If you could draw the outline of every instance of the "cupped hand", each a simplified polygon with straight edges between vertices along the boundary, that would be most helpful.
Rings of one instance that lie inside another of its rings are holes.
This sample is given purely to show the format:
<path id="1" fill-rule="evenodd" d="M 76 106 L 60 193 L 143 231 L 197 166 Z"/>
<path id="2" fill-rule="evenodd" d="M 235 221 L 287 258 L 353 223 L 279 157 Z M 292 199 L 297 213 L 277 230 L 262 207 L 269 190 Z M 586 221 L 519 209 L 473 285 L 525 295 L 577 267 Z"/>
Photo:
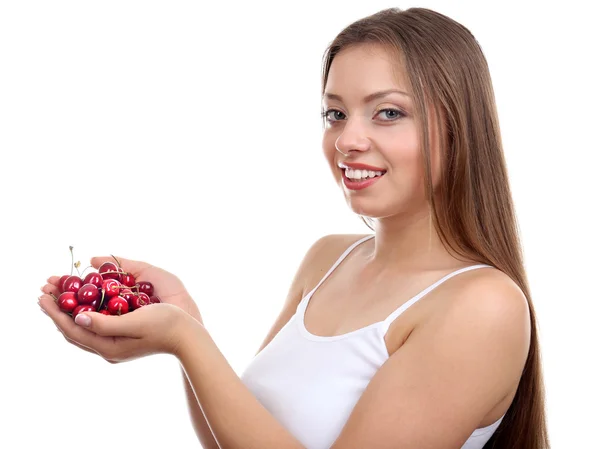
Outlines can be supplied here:
<path id="1" fill-rule="evenodd" d="M 111 363 L 124 362 L 149 355 L 162 353 L 177 355 L 184 333 L 192 326 L 202 326 L 199 322 L 178 307 L 172 304 L 161 303 L 144 306 L 133 312 L 122 315 L 104 315 L 97 312 L 83 312 L 77 315 L 75 320 L 60 310 L 50 295 L 43 295 L 40 300 L 39 305 L 51 319 L 68 341 L 90 352 L 95 352 Z"/>
<path id="2" fill-rule="evenodd" d="M 115 262 L 115 258 L 123 270 L 133 275 L 137 281 L 148 281 L 152 283 L 155 290 L 154 294 L 160 298 L 162 302 L 178 308 L 187 313 L 201 324 L 203 323 L 201 314 L 196 304 L 180 279 L 175 275 L 163 269 L 145 262 L 127 259 L 121 257 L 104 256 L 91 258 L 91 266 L 97 270 L 105 261 Z M 91 343 L 88 338 L 80 338 L 90 331 L 81 328 L 75 324 L 70 316 L 59 310 L 58 306 L 50 296 L 41 296 L 40 303 L 42 310 L 52 318 L 57 328 L 63 335 L 68 342 L 88 352 L 98 353 L 96 347 L 88 346 L 84 342 Z M 41 291 L 47 295 L 58 297 L 60 293 L 58 287 L 60 276 L 52 276 L 47 279 L 47 283 L 41 287 Z M 137 314 L 148 306 L 145 306 L 131 313 Z M 61 315 L 52 315 L 54 310 Z M 44 307 L 43 302 L 52 300 L 53 304 L 48 301 Z M 71 327 L 75 325 L 78 329 Z"/>

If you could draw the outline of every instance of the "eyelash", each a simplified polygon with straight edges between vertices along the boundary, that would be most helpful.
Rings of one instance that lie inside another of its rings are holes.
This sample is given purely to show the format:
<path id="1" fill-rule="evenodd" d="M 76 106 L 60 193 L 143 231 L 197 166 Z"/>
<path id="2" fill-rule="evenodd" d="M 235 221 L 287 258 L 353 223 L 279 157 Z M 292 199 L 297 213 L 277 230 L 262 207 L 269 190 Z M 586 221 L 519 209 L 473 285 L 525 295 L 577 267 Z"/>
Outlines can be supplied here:
<path id="1" fill-rule="evenodd" d="M 392 111 L 398 113 L 399 117 L 396 118 L 399 119 L 405 117 L 406 115 L 404 112 L 398 109 L 392 108 L 385 108 L 378 111 L 377 114 L 378 115 L 383 112 L 390 111 Z M 331 120 L 327 119 L 327 115 L 328 116 L 330 112 L 339 112 L 343 114 L 344 113 L 340 111 L 335 109 L 328 109 L 325 111 L 321 112 L 321 114 L 322 118 L 327 120 L 328 122 L 333 123 L 337 122 L 339 120 Z M 385 120 L 383 121 L 389 122 L 396 121 L 394 120 Z"/>

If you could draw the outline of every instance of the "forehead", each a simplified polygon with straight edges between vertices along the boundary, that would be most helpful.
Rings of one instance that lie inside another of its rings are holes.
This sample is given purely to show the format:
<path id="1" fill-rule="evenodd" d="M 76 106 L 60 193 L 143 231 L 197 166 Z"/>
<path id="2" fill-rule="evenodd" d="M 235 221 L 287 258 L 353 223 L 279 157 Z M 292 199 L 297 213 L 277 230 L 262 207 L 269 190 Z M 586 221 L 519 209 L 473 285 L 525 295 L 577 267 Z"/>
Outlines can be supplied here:
<path id="1" fill-rule="evenodd" d="M 345 98 L 362 98 L 374 91 L 386 89 L 395 88 L 408 92 L 408 87 L 405 74 L 400 62 L 393 54 L 382 47 L 377 45 L 361 45 L 347 48 L 343 50 L 334 57 L 328 76 L 325 92 L 330 92 L 341 95 Z"/>

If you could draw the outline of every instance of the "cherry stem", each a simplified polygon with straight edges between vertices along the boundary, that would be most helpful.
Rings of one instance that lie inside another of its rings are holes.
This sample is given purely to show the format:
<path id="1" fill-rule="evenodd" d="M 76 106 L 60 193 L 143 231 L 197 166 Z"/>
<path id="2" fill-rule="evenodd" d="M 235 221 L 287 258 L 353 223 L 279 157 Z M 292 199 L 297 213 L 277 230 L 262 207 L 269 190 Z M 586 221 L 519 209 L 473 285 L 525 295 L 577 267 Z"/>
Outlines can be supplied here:
<path id="1" fill-rule="evenodd" d="M 111 257 L 113 257 L 117 263 L 118 267 L 121 268 L 121 266 L 118 260 L 115 256 L 111 254 Z"/>
<path id="2" fill-rule="evenodd" d="M 83 270 L 82 275 L 86 273 L 84 272 L 88 270 L 86 269 L 92 268 L 92 265 L 91 265 L 87 267 Z"/>
<path id="3" fill-rule="evenodd" d="M 54 299 L 55 302 L 59 301 L 58 300 L 58 298 L 51 292 L 50 294 Z"/>
<path id="4" fill-rule="evenodd" d="M 70 276 L 74 275 L 73 274 L 74 261 L 73 250 L 73 246 L 69 246 L 69 249 L 71 253 L 72 262 L 71 267 L 71 271 Z"/>
<path id="5" fill-rule="evenodd" d="M 102 307 L 105 295 L 105 291 L 106 290 L 102 289 L 102 295 L 100 303 L 98 307 L 98 311 Z"/>
<path id="6" fill-rule="evenodd" d="M 127 275 L 131 274 L 127 272 L 111 271 L 106 271 L 101 273 L 99 273 L 103 275 L 106 274 L 117 274 L 123 275 Z"/>
<path id="7" fill-rule="evenodd" d="M 81 278 L 81 275 L 79 271 L 77 266 L 75 265 L 74 265 L 77 271 L 80 278 Z"/>

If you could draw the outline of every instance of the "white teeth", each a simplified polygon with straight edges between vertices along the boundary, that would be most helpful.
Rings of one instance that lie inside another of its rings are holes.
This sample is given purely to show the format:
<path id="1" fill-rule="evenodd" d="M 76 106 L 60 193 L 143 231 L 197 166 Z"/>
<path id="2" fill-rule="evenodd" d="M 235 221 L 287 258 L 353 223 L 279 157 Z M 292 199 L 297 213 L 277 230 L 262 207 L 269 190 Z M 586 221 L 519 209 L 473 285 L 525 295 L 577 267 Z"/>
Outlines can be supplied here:
<path id="1" fill-rule="evenodd" d="M 362 179 L 371 178 L 376 176 L 380 176 L 384 174 L 384 171 L 359 170 L 355 170 L 347 168 L 346 167 L 345 172 L 346 176 L 351 179 Z"/>

